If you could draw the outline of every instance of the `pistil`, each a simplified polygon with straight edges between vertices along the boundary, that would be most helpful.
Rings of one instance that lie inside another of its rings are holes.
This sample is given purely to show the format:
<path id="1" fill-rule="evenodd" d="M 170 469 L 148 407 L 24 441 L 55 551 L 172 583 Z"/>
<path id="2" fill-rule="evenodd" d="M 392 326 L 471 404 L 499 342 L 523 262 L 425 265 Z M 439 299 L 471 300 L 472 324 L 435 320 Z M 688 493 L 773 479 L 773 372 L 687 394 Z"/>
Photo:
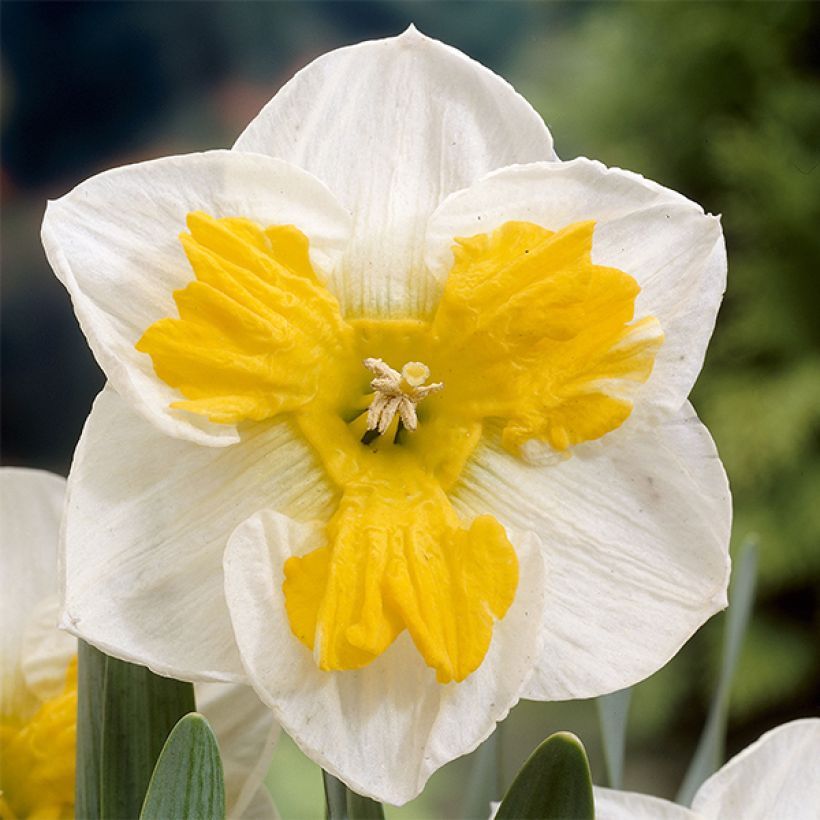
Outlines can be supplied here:
<path id="1" fill-rule="evenodd" d="M 429 367 L 420 362 L 407 362 L 399 373 L 379 358 L 366 358 L 363 365 L 375 375 L 370 385 L 374 392 L 367 416 L 367 429 L 381 435 L 388 429 L 394 418 L 398 415 L 404 428 L 411 432 L 417 430 L 418 422 L 416 408 L 418 403 L 432 393 L 439 391 L 444 387 L 443 383 L 425 384 L 430 375 Z"/>

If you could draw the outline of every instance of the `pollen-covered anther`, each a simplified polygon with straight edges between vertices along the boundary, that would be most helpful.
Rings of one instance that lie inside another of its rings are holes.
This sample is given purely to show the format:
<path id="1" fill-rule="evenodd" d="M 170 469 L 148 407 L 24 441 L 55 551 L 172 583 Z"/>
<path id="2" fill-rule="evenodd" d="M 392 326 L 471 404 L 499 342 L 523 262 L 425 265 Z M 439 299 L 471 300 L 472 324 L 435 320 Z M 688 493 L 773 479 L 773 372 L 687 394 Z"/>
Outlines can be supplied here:
<path id="1" fill-rule="evenodd" d="M 444 387 L 443 383 L 425 384 L 430 375 L 429 367 L 420 362 L 407 362 L 400 372 L 393 369 L 382 360 L 377 358 L 366 358 L 363 365 L 375 375 L 370 385 L 375 394 L 368 410 L 367 421 L 367 430 L 376 430 L 381 435 L 388 429 L 395 416 L 398 414 L 404 427 L 409 431 L 415 431 L 417 427 L 416 405 L 430 394 L 439 391 Z"/>

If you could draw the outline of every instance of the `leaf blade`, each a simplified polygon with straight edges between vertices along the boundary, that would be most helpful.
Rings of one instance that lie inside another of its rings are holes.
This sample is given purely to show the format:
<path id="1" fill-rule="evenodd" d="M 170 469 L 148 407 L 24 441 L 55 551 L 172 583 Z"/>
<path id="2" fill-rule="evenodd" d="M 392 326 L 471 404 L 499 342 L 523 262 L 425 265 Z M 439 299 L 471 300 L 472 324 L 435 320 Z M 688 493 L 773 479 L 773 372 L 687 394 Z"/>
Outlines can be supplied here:
<path id="1" fill-rule="evenodd" d="M 620 789 L 622 785 L 628 715 L 632 691 L 631 687 L 596 698 L 596 706 L 600 727 L 608 787 L 615 789 Z"/>
<path id="2" fill-rule="evenodd" d="M 350 820 L 384 820 L 385 816 L 382 804 L 348 789 L 347 801 L 348 815 Z"/>
<path id="3" fill-rule="evenodd" d="M 138 818 L 155 764 L 167 738 L 179 719 L 196 708 L 192 684 L 158 676 L 146 668 L 108 657 L 104 685 L 100 769 L 100 817 Z"/>
<path id="4" fill-rule="evenodd" d="M 501 724 L 499 724 L 493 733 L 475 752 L 473 764 L 467 785 L 463 813 L 464 818 L 486 818 L 487 807 L 503 793 L 501 756 L 500 751 Z"/>
<path id="5" fill-rule="evenodd" d="M 159 756 L 148 787 L 139 820 L 165 820 L 169 818 L 196 818 L 200 820 L 223 820 L 225 816 L 225 800 L 224 773 L 216 739 L 206 719 L 198 713 L 190 713 L 181 718 L 170 733 Z"/>
<path id="6" fill-rule="evenodd" d="M 327 820 L 348 820 L 347 799 L 347 788 L 343 782 L 323 769 L 322 774 L 325 797 L 326 816 Z"/>
<path id="7" fill-rule="evenodd" d="M 497 820 L 594 820 L 594 806 L 591 776 L 587 756 L 582 743 L 576 736 L 566 732 L 560 732 L 550 736 L 538 746 L 519 772 L 503 800 L 496 815 Z"/>
<path id="8" fill-rule="evenodd" d="M 75 789 L 75 816 L 95 820 L 100 820 L 100 776 L 102 733 L 104 702 L 103 696 L 107 661 L 107 655 L 84 641 L 78 640 L 78 692 Z"/>
<path id="9" fill-rule="evenodd" d="M 726 613 L 721 671 L 704 728 L 691 762 L 675 801 L 689 807 L 701 784 L 722 765 L 725 754 L 725 741 L 728 718 L 728 708 L 732 682 L 753 606 L 757 573 L 758 552 L 756 543 L 748 541 L 744 544 L 733 574 L 730 589 L 730 605 Z"/>
<path id="10" fill-rule="evenodd" d="M 326 771 L 322 770 L 326 804 L 326 820 L 384 820 L 384 810 L 382 804 L 367 797 L 358 794 L 349 788 L 340 780 Z"/>

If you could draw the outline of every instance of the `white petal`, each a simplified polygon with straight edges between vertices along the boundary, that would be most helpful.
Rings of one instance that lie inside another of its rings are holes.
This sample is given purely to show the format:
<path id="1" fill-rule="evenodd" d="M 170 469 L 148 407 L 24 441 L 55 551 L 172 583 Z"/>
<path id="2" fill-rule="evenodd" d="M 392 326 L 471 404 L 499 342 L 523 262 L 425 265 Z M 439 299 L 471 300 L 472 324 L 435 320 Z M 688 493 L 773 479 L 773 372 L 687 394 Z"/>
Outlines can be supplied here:
<path id="1" fill-rule="evenodd" d="M 732 759 L 700 787 L 693 801 L 693 809 L 703 817 L 718 820 L 724 818 L 742 817 L 746 820 L 768 820 L 772 818 L 787 818 L 791 820 L 817 820 L 820 809 L 820 778 L 817 773 L 820 760 L 820 719 L 810 718 L 787 723 L 768 732 Z"/>
<path id="2" fill-rule="evenodd" d="M 388 803 L 401 804 L 418 795 L 431 773 L 450 760 L 472 750 L 487 737 L 514 704 L 538 654 L 540 614 L 543 603 L 543 564 L 534 538 L 526 537 L 520 543 L 520 584 L 513 607 L 495 627 L 491 647 L 481 667 L 461 684 L 440 685 L 415 649 L 405 631 L 383 655 L 364 669 L 344 672 L 321 672 L 309 652 L 291 633 L 281 591 L 285 558 L 322 545 L 319 525 L 304 525 L 270 513 L 261 513 L 236 528 L 225 554 L 226 592 L 241 654 L 250 680 L 285 729 L 308 756 L 358 792 Z"/>
<path id="3" fill-rule="evenodd" d="M 705 620 L 725 605 L 729 571 L 728 543 L 731 511 L 728 483 L 708 432 L 687 404 L 682 414 L 655 430 L 618 435 L 591 447 L 577 448 L 575 455 L 555 466 L 529 466 L 490 443 L 483 445 L 468 466 L 455 493 L 456 505 L 468 514 L 491 513 L 506 527 L 532 530 L 543 544 L 547 571 L 543 651 L 535 673 L 523 696 L 543 700 L 592 697 L 631 685 L 662 667 Z"/>
<path id="4" fill-rule="evenodd" d="M 594 787 L 595 813 L 596 820 L 698 820 L 699 815 L 687 808 L 657 797 L 631 792 L 598 787 Z"/>
<path id="5" fill-rule="evenodd" d="M 325 187 L 312 176 L 284 162 L 262 156 L 242 155 L 227 150 L 165 158 L 110 170 L 88 180 L 60 199 L 48 204 L 41 236 L 51 265 L 71 295 L 76 314 L 98 362 L 117 391 L 164 433 L 208 445 L 226 445 L 240 440 L 234 426 L 219 425 L 168 406 L 181 396 L 155 376 L 151 358 L 133 347 L 146 329 L 160 318 L 179 315 L 171 294 L 195 278 L 178 239 L 188 212 L 202 210 L 215 217 L 232 216 L 247 217 L 265 226 L 275 224 L 294 224 L 310 238 L 312 261 L 319 272 L 327 277 L 349 237 L 349 218 Z"/>
<path id="6" fill-rule="evenodd" d="M 490 171 L 510 164 L 555 159 L 550 134 L 534 109 L 501 78 L 453 48 L 426 37 L 412 27 L 399 37 L 363 43 L 327 53 L 304 68 L 274 97 L 238 139 L 234 150 L 264 153 L 291 161 L 323 180 L 354 217 L 354 237 L 336 283 L 348 313 L 390 315 L 425 314 L 433 308 L 439 292 L 437 282 L 424 271 L 423 240 L 427 218 L 446 195 L 467 186 Z"/>
<path id="7" fill-rule="evenodd" d="M 313 456 L 284 423 L 244 426 L 241 443 L 227 448 L 209 448 L 161 435 L 108 387 L 97 399 L 78 446 L 71 472 L 64 535 L 64 627 L 110 654 L 148 666 L 159 673 L 190 680 L 240 680 L 244 679 L 223 593 L 222 556 L 232 530 L 255 511 L 270 506 L 304 518 L 322 514 L 330 496 Z"/>
<path id="8" fill-rule="evenodd" d="M 642 289 L 636 301 L 636 317 L 654 315 L 659 319 L 665 338 L 656 360 L 651 378 L 639 393 L 641 400 L 668 410 L 677 410 L 688 395 L 701 368 L 726 283 L 726 255 L 719 219 L 706 215 L 700 207 L 683 196 L 632 173 L 582 158 L 563 163 L 541 163 L 504 169 L 447 199 L 431 219 L 427 239 L 427 259 L 430 269 L 443 282 L 452 264 L 453 237 L 487 233 L 509 220 L 531 221 L 554 231 L 579 220 L 596 220 L 593 242 L 593 262 L 622 269 L 634 277 Z"/>
<path id="9" fill-rule="evenodd" d="M 260 788 L 267 793 L 263 784 L 280 730 L 270 710 L 262 703 L 250 687 L 236 684 L 201 683 L 196 685 L 196 708 L 206 716 L 218 739 L 225 776 L 227 814 L 229 818 L 274 816 L 273 814 L 261 815 L 253 813 L 253 805 L 261 806 L 265 803 L 255 803 Z M 268 801 L 266 810 L 272 809 L 272 802 Z"/>
<path id="10" fill-rule="evenodd" d="M 0 604 L 0 715 L 23 714 L 37 704 L 27 687 L 21 665 L 24 633 L 34 607 L 45 597 L 54 592 L 57 585 L 57 544 L 65 493 L 65 478 L 44 471 L 5 467 L 0 472 L 0 562 L 2 582 Z"/>
<path id="11" fill-rule="evenodd" d="M 58 628 L 60 617 L 60 603 L 58 593 L 56 554 L 52 570 L 52 592 L 28 610 L 28 621 L 23 636 L 21 667 L 28 688 L 42 701 L 58 696 L 65 690 L 67 669 L 70 662 L 77 653 L 77 641 L 74 636 Z M 53 540 L 55 551 L 59 535 L 55 531 Z"/>

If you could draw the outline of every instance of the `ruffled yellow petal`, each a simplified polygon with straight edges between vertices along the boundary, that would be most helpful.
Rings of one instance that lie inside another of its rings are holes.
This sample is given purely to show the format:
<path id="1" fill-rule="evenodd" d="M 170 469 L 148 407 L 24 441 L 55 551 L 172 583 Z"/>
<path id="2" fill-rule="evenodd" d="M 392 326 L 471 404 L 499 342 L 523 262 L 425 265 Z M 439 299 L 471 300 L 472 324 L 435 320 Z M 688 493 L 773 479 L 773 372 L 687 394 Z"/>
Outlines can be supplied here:
<path id="1" fill-rule="evenodd" d="M 278 226 L 264 230 L 248 220 L 237 218 L 215 219 L 199 212 L 188 216 L 189 234 L 182 234 L 180 238 L 197 279 L 174 295 L 180 317 L 161 319 L 145 331 L 136 348 L 152 357 L 155 370 L 160 379 L 179 390 L 187 399 L 171 406 L 206 416 L 213 422 L 224 423 L 265 419 L 296 409 L 314 399 L 324 378 L 332 393 L 333 363 L 352 336 L 340 314 L 338 304 L 319 281 L 309 262 L 307 238 L 293 226 Z"/>
<path id="2" fill-rule="evenodd" d="M 6 722 L 5 717 L 0 727 L 0 816 L 5 820 L 12 818 L 37 818 L 41 820 L 61 820 L 74 817 L 74 797 L 77 690 L 77 662 L 75 657 L 67 671 L 65 688 L 62 694 L 43 703 L 35 714 L 27 720 L 18 722 Z"/>
<path id="3" fill-rule="evenodd" d="M 438 483 L 419 469 L 406 462 L 392 481 L 377 469 L 346 488 L 337 511 L 327 527 L 328 544 L 302 557 L 290 558 L 286 564 L 284 589 L 288 614 L 294 634 L 313 651 L 322 670 L 336 670 L 363 667 L 381 654 L 406 627 L 420 653 L 442 683 L 462 680 L 479 666 L 489 647 L 494 622 L 503 617 L 512 602 L 518 581 L 518 561 L 501 525 L 489 516 L 478 517 L 469 527 L 462 524 Z"/>
<path id="4" fill-rule="evenodd" d="M 633 278 L 623 271 L 591 263 L 594 222 L 577 222 L 555 233 L 528 222 L 507 222 L 491 234 L 459 240 L 454 261 L 432 329 L 437 346 L 434 356 L 440 376 L 451 389 L 442 401 L 459 402 L 464 417 L 504 419 L 503 444 L 515 453 L 526 440 L 538 439 L 561 451 L 614 430 L 630 415 L 629 386 L 647 380 L 663 337 L 658 321 L 650 316 L 631 324 L 639 287 Z"/>

